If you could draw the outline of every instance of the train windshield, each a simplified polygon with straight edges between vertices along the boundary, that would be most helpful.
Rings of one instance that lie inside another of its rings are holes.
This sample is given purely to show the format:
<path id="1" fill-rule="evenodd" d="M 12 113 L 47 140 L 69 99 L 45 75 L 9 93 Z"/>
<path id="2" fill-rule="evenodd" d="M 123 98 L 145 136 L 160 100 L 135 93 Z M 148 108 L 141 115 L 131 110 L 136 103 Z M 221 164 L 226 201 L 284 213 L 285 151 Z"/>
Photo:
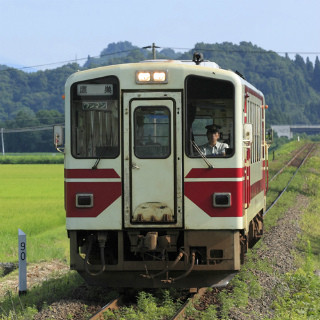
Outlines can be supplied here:
<path id="1" fill-rule="evenodd" d="M 186 152 L 189 157 L 200 157 L 200 151 L 207 157 L 229 157 L 233 155 L 234 151 L 234 86 L 231 82 L 227 81 L 195 76 L 189 76 L 186 81 L 186 103 L 187 107 L 186 118 Z"/>
<path id="2" fill-rule="evenodd" d="M 154 106 L 152 107 L 136 107 L 134 114 L 134 142 L 135 156 L 138 158 L 167 158 L 170 154 L 170 112 L 168 108 L 164 106 Z"/>
<path id="3" fill-rule="evenodd" d="M 76 158 L 116 158 L 119 154 L 119 83 L 116 77 L 111 76 L 77 83 L 73 84 L 71 91 L 71 119 L 72 129 L 71 133 L 72 145 L 72 155 Z"/>

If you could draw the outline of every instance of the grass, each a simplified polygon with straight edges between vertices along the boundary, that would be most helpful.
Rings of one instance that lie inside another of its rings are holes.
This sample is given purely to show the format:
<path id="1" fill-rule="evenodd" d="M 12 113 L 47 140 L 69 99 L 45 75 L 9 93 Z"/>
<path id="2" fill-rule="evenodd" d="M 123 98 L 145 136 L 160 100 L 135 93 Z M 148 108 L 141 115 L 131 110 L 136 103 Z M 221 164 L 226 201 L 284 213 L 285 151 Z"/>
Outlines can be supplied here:
<path id="1" fill-rule="evenodd" d="M 291 183 L 288 189 L 283 195 L 281 199 L 276 206 L 276 210 L 272 209 L 268 214 L 265 219 L 264 224 L 264 228 L 267 232 L 272 226 L 275 226 L 277 222 L 283 215 L 292 205 L 295 201 L 296 196 L 303 191 L 301 185 L 301 170 L 300 172 Z M 269 160 L 269 179 L 281 169 L 292 157 L 295 152 L 303 147 L 309 141 L 291 141 L 290 143 L 283 145 L 280 149 L 275 151 L 277 155 L 276 160 L 273 161 Z M 267 195 L 267 207 L 269 207 L 279 194 L 286 186 L 290 179 L 291 179 L 297 168 L 288 166 L 285 171 L 276 177 L 269 185 L 269 189 Z"/>
<path id="2" fill-rule="evenodd" d="M 1 184 L 0 189 L 0 198 L 2 205 L 0 216 L 1 222 L 8 227 L 5 231 L 0 230 L 0 261 L 17 261 L 17 233 L 18 227 L 28 234 L 28 258 L 35 262 L 40 260 L 56 258 L 65 259 L 67 255 L 67 239 L 65 231 L 65 216 L 63 206 L 63 166 L 57 165 L 6 165 L 0 167 Z M 320 269 L 320 225 L 318 215 L 320 207 L 320 155 L 318 151 L 301 169 L 282 198 L 268 214 L 265 219 L 265 225 L 267 230 L 274 226 L 287 210 L 294 205 L 297 194 L 302 193 L 310 198 L 310 204 L 303 215 L 301 222 L 302 234 L 298 242 L 297 263 L 301 266 L 298 270 L 284 276 L 285 287 L 278 292 L 273 307 L 275 311 L 276 319 L 320 319 L 320 284 L 319 277 L 314 275 L 314 269 Z M 258 270 L 265 273 L 272 273 L 272 260 L 269 264 L 256 258 L 254 250 L 249 252 L 247 261 L 240 272 L 233 280 L 234 289 L 230 292 L 224 291 L 218 296 L 221 306 L 218 311 L 216 306 L 211 306 L 201 313 L 191 306 L 188 312 L 191 317 L 202 319 L 215 319 L 219 318 L 228 319 L 228 315 L 231 308 L 243 308 L 248 305 L 249 297 L 257 299 L 264 295 L 257 278 L 251 270 Z M 32 319 L 32 315 L 42 306 L 53 301 L 49 296 L 54 293 L 55 298 L 64 296 L 81 281 L 74 273 L 31 290 L 26 297 L 19 298 L 8 293 L 1 304 L 0 319 Z M 137 307 L 124 309 L 120 313 L 105 315 L 106 319 L 164 319 L 169 316 L 169 310 L 176 308 L 173 297 L 167 294 L 160 300 L 147 292 L 139 293 Z M 290 159 L 293 151 L 300 148 L 303 142 L 293 141 L 275 151 L 276 160 L 269 159 L 271 176 L 278 171 L 280 167 Z M 272 181 L 268 194 L 268 204 L 272 201 L 283 188 L 294 172 L 296 168 L 288 168 L 286 172 Z M 258 247 L 264 245 L 263 240 L 258 243 Z"/>
<path id="3" fill-rule="evenodd" d="M 295 254 L 298 269 L 283 276 L 283 285 L 275 289 L 275 294 L 276 298 L 273 305 L 274 313 L 273 319 L 281 320 L 286 319 L 298 320 L 305 319 L 320 319 L 320 277 L 314 274 L 315 269 L 320 269 L 320 224 L 319 220 L 320 198 L 320 152 L 318 148 L 316 153 L 306 162 L 290 185 L 287 192 L 276 206 L 276 210 L 272 209 L 272 215 L 267 214 L 266 225 L 268 227 L 274 226 L 276 222 L 289 207 L 295 205 L 295 199 L 298 194 L 303 194 L 309 198 L 309 206 L 304 209 L 300 223 L 301 233 L 297 241 L 297 250 Z"/>
<path id="4" fill-rule="evenodd" d="M 295 199 L 298 194 L 303 194 L 309 198 L 309 207 L 305 208 L 302 217 L 300 221 L 301 233 L 297 241 L 297 250 L 295 254 L 297 266 L 300 266 L 297 271 L 292 271 L 285 275 L 283 280 L 285 285 L 275 291 L 276 299 L 273 306 L 274 310 L 274 319 L 290 319 L 294 320 L 307 319 L 320 319 L 320 300 L 319 296 L 320 290 L 320 278 L 314 274 L 314 270 L 320 267 L 320 246 L 319 242 L 320 236 L 320 225 L 318 213 L 320 208 L 320 153 L 317 149 L 317 153 L 312 156 L 305 164 L 293 180 L 286 193 L 277 205 L 276 210 L 272 210 L 272 214 L 267 216 L 266 223 L 266 227 L 269 228 L 276 223 L 276 222 L 288 208 L 295 205 Z M 280 188 L 280 184 L 275 178 L 275 184 Z M 283 176 L 284 181 L 289 177 Z"/>
<path id="5" fill-rule="evenodd" d="M 1 179 L 0 190 L 0 199 L 1 203 L 0 216 L 1 225 L 0 234 L 0 262 L 14 262 L 18 261 L 17 235 L 20 228 L 27 236 L 27 258 L 28 262 L 36 262 L 42 260 L 47 260 L 58 259 L 65 260 L 68 256 L 67 248 L 68 244 L 65 227 L 65 216 L 63 194 L 63 165 L 0 165 L 0 172 Z"/>
<path id="6" fill-rule="evenodd" d="M 303 169 L 304 176 L 303 179 L 303 191 L 309 195 L 310 204 L 303 216 L 300 225 L 303 231 L 301 238 L 299 249 L 303 251 L 303 252 L 307 252 L 308 249 L 306 245 L 309 241 L 311 247 L 314 261 L 315 265 L 315 268 L 320 269 L 320 225 L 319 221 L 320 201 L 320 151 L 317 149 L 317 153 L 308 161 Z"/>
<path id="7" fill-rule="evenodd" d="M 0 320 L 9 319 L 13 319 L 17 320 L 24 319 L 24 320 L 33 319 L 33 317 L 40 309 L 45 308 L 52 303 L 59 300 L 70 297 L 73 290 L 84 282 L 76 272 L 71 272 L 58 278 L 53 278 L 45 281 L 41 284 L 29 290 L 27 294 L 19 297 L 17 294 L 12 294 L 9 290 L 7 293 L 0 301 Z"/>
<path id="8" fill-rule="evenodd" d="M 313 273 L 315 269 L 320 269 L 320 224 L 319 220 L 320 198 L 320 151 L 310 159 L 309 159 L 292 181 L 286 192 L 273 208 L 269 212 L 264 221 L 265 230 L 270 230 L 283 216 L 288 209 L 295 205 L 298 194 L 303 194 L 309 197 L 310 205 L 305 210 L 300 223 L 302 231 L 301 235 L 297 242 L 296 262 L 299 267 L 297 271 L 293 271 L 283 276 L 283 286 L 273 289 L 276 297 L 273 307 L 275 315 L 270 317 L 278 320 L 283 319 L 291 319 L 295 320 L 306 319 L 320 319 L 320 278 Z M 229 319 L 229 313 L 232 308 L 245 308 L 248 304 L 250 299 L 262 299 L 264 292 L 252 270 L 261 274 L 273 274 L 272 264 L 276 261 L 261 261 L 254 251 L 265 246 L 262 239 L 247 255 L 247 260 L 239 273 L 232 281 L 233 290 L 223 290 L 219 295 L 219 310 L 213 306 L 202 313 L 190 306 L 189 315 L 192 318 L 204 319 L 209 314 L 211 319 Z M 269 170 L 274 174 L 290 159 L 293 151 L 300 148 L 300 142 L 294 141 L 277 150 L 278 159 L 274 161 L 269 161 Z M 287 168 L 285 172 L 272 181 L 267 195 L 269 206 L 290 179 L 296 168 Z M 261 317 L 261 315 L 252 314 L 253 318 Z M 266 314 L 264 319 L 270 319 Z"/>
<path id="9" fill-rule="evenodd" d="M 111 320 L 119 320 L 123 319 L 138 320 L 158 320 L 169 319 L 173 316 L 180 306 L 180 302 L 174 300 L 169 290 L 159 290 L 161 297 L 157 297 L 157 296 L 147 292 L 141 291 L 138 293 L 137 302 L 137 306 L 123 307 L 118 310 L 113 311 L 109 310 L 104 314 L 104 319 Z"/>
<path id="10" fill-rule="evenodd" d="M 320 319 L 320 277 L 314 274 L 314 259 L 310 243 L 308 241 L 308 251 L 303 266 L 298 269 L 297 271 L 286 274 L 285 278 L 287 285 L 286 291 L 277 292 L 277 298 L 274 303 L 275 315 L 274 319 L 279 320 L 287 320 Z"/>
<path id="11" fill-rule="evenodd" d="M 271 179 L 283 166 L 285 164 L 292 158 L 293 153 L 302 148 L 309 141 L 305 140 L 296 141 L 298 140 L 293 140 L 288 143 L 284 145 L 282 145 L 279 149 L 272 151 L 274 152 L 269 153 L 269 179 Z M 274 161 L 273 158 L 273 154 L 274 156 Z"/>

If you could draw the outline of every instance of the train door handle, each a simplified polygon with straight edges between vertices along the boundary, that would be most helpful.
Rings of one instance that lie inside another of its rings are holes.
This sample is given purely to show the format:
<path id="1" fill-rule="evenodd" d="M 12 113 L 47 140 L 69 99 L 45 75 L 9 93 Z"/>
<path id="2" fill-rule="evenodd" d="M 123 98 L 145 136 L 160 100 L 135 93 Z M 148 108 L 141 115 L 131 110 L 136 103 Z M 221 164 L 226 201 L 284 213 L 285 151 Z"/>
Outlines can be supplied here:
<path id="1" fill-rule="evenodd" d="M 134 163 L 132 163 L 132 169 L 139 169 L 141 168 Z"/>

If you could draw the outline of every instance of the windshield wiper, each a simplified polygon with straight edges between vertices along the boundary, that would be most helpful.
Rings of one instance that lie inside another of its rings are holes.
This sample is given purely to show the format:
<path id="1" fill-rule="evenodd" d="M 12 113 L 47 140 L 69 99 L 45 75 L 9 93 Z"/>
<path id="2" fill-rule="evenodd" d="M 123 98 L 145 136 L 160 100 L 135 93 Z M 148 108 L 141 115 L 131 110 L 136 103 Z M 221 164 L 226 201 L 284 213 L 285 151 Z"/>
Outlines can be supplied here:
<path id="1" fill-rule="evenodd" d="M 100 161 L 101 160 L 104 155 L 105 157 L 105 150 L 101 149 L 100 148 L 99 152 L 96 153 L 98 153 L 97 156 L 96 160 L 92 168 L 92 170 L 96 170 Z"/>
<path id="2" fill-rule="evenodd" d="M 94 164 L 92 168 L 92 170 L 96 170 L 99 163 L 101 159 L 101 156 L 97 158 L 95 163 Z"/>
<path id="3" fill-rule="evenodd" d="M 202 158 L 208 166 L 208 168 L 212 169 L 213 168 L 214 168 L 212 164 L 211 163 L 210 164 L 208 160 L 199 147 L 195 142 L 195 141 L 190 140 L 192 145 Z"/>

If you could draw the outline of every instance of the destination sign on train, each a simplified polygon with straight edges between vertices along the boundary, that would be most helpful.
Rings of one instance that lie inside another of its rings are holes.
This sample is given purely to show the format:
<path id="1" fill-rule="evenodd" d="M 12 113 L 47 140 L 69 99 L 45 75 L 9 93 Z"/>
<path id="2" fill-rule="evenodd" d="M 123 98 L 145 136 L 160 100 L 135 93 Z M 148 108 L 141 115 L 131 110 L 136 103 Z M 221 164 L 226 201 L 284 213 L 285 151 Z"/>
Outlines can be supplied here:
<path id="1" fill-rule="evenodd" d="M 107 103 L 105 102 L 87 102 L 87 101 L 82 103 L 82 109 L 85 110 L 92 110 L 107 111 Z"/>
<path id="2" fill-rule="evenodd" d="M 77 94 L 80 96 L 100 96 L 113 95 L 113 84 L 78 84 L 77 87 Z"/>

